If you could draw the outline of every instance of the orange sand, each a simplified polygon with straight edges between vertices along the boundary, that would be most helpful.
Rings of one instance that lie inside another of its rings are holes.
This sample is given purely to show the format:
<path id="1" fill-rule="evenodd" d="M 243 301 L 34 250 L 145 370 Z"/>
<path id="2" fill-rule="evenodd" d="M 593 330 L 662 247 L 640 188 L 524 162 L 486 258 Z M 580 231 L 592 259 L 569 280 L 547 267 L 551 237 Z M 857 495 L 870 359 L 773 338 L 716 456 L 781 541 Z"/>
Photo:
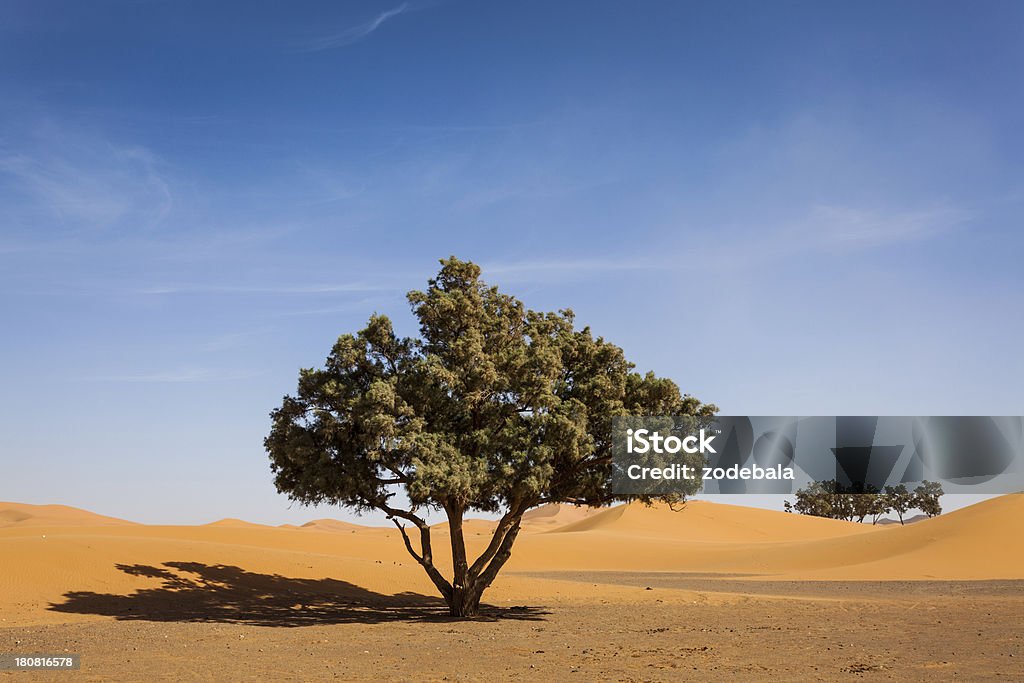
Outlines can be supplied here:
<path id="1" fill-rule="evenodd" d="M 777 580 L 967 580 L 1024 578 L 1024 493 L 997 498 L 910 526 L 879 527 L 692 500 L 682 512 L 632 505 L 597 511 L 552 505 L 527 515 L 513 557 L 485 599 L 496 604 L 569 596 L 582 601 L 614 600 L 636 594 L 627 589 L 530 577 L 523 573 L 597 570 L 685 572 L 752 575 Z M 117 566 L 161 567 L 173 562 L 236 567 L 252 573 L 310 579 L 333 578 L 358 591 L 389 595 L 410 591 L 433 596 L 433 588 L 405 551 L 396 529 L 361 526 L 335 520 L 317 520 L 301 527 L 270 527 L 229 519 L 202 526 L 156 526 L 135 524 L 67 507 L 0 503 L 0 618 L 8 625 L 102 618 L 48 610 L 76 590 L 121 595 L 160 584 L 153 577 L 127 572 Z M 475 550 L 486 544 L 494 522 L 473 519 L 467 523 L 466 538 Z M 437 526 L 434 543 L 439 566 L 446 567 L 447 528 Z"/>

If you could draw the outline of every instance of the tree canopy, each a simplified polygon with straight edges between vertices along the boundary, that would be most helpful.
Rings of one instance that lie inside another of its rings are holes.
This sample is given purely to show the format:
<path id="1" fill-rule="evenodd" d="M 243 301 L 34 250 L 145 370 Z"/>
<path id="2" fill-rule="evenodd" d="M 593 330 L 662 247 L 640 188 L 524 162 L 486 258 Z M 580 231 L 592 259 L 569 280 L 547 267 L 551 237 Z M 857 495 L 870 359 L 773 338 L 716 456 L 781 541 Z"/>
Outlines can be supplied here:
<path id="1" fill-rule="evenodd" d="M 480 280 L 480 267 L 451 256 L 425 290 L 410 292 L 407 298 L 419 323 L 419 337 L 397 337 L 389 318 L 374 314 L 363 331 L 338 337 L 323 368 L 301 369 L 296 392 L 271 413 L 272 427 L 265 441 L 278 490 L 304 504 L 333 503 L 361 511 L 380 510 L 396 523 L 408 551 L 428 574 L 456 617 L 477 614 L 481 596 L 508 559 L 525 511 L 548 502 L 600 506 L 616 500 L 610 488 L 612 417 L 624 415 L 713 415 L 717 408 L 682 393 L 672 380 L 636 372 L 619 347 L 574 325 L 573 311 L 537 312 Z M 434 564 L 429 526 L 423 517 L 426 510 L 444 510 L 450 525 L 453 570 L 450 581 Z M 486 549 L 470 563 L 462 530 L 463 515 L 472 510 L 502 515 Z M 417 545 L 406 531 L 410 524 L 419 532 Z"/>
<path id="2" fill-rule="evenodd" d="M 795 502 L 785 501 L 784 508 L 787 512 L 794 512 L 807 515 L 862 522 L 870 516 L 874 525 L 884 515 L 895 512 L 902 525 L 904 521 L 904 515 L 913 508 L 921 510 L 926 516 L 931 517 L 941 514 L 940 499 L 944 492 L 940 483 L 925 480 L 911 492 L 904 484 L 886 486 L 883 492 L 870 485 L 843 485 L 834 480 L 826 480 L 812 483 L 795 493 Z"/>

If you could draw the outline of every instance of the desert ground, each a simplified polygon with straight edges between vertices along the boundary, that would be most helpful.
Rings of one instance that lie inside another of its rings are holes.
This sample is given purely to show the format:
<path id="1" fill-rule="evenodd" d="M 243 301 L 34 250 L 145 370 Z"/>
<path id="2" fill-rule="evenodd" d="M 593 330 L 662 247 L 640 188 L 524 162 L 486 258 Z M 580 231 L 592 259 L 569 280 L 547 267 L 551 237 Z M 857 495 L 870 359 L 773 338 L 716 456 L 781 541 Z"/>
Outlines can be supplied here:
<path id="1" fill-rule="evenodd" d="M 905 527 L 858 524 L 692 500 L 682 511 L 629 505 L 599 511 L 551 506 L 530 512 L 512 559 L 487 594 L 485 616 L 475 621 L 451 621 L 421 569 L 408 557 L 395 530 L 322 519 L 296 527 L 270 527 L 229 519 L 202 526 L 137 525 L 67 507 L 0 503 L 0 653 L 80 653 L 82 670 L 71 672 L 0 672 L 3 680 L 553 680 L 1022 680 L 1024 668 L 1024 495 L 1014 493 Z M 481 548 L 493 523 L 469 521 L 467 533 Z M 435 528 L 435 554 L 444 546 L 444 525 Z"/>

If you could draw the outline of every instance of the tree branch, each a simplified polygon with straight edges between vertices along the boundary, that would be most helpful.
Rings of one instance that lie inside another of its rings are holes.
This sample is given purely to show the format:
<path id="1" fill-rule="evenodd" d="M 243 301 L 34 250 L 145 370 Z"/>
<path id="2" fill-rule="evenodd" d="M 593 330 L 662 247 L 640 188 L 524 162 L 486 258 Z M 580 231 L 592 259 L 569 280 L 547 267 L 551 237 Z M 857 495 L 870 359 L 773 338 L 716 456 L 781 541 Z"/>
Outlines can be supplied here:
<path id="1" fill-rule="evenodd" d="M 519 524 L 522 514 L 531 506 L 518 501 L 509 507 L 508 511 L 501 519 L 493 534 L 488 546 L 469 569 L 469 576 L 476 578 L 491 559 L 496 555 L 509 531 L 515 525 Z"/>
<path id="2" fill-rule="evenodd" d="M 424 562 L 424 558 L 415 551 L 412 545 L 409 537 L 405 530 L 405 528 L 397 519 L 393 518 L 391 519 L 401 533 L 406 547 L 408 551 L 417 562 L 421 564 Z"/>
<path id="3" fill-rule="evenodd" d="M 410 475 L 400 470 L 400 469 L 385 462 L 381 462 L 382 466 L 390 472 L 395 475 L 397 479 L 393 481 L 386 481 L 382 483 L 409 483 L 411 479 Z"/>
<path id="4" fill-rule="evenodd" d="M 437 569 L 432 563 L 432 551 L 429 525 L 421 518 L 412 512 L 392 507 L 383 502 L 375 501 L 370 504 L 386 513 L 399 529 L 408 552 L 423 568 L 428 576 L 445 599 L 450 604 L 453 592 L 452 585 Z M 416 553 L 405 529 L 395 517 L 408 520 L 420 530 L 420 537 L 421 553 Z"/>
<path id="5" fill-rule="evenodd" d="M 479 577 L 481 591 L 489 587 L 500 570 L 511 556 L 511 549 L 520 529 L 520 518 L 517 518 L 511 527 L 505 535 L 496 553 Z"/>
<path id="6" fill-rule="evenodd" d="M 424 520 L 410 511 L 403 510 L 391 507 L 385 503 L 380 501 L 372 501 L 370 504 L 386 513 L 389 517 L 398 517 L 411 522 L 421 530 L 429 527 Z"/>

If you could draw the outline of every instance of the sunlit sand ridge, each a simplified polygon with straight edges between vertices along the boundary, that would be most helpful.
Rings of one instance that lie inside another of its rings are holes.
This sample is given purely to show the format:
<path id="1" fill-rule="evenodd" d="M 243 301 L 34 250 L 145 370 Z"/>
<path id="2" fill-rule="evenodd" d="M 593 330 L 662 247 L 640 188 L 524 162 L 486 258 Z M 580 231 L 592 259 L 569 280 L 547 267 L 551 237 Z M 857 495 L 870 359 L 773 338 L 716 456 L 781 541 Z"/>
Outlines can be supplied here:
<path id="1" fill-rule="evenodd" d="M 571 589 L 580 599 L 609 598 L 614 588 L 581 583 L 571 585 L 528 576 L 533 572 L 625 571 L 634 572 L 683 572 L 755 576 L 768 579 L 869 580 L 963 580 L 1024 578 L 1024 542 L 1019 530 L 1024 513 L 1024 495 L 1015 494 L 994 499 L 913 525 L 880 527 L 700 501 L 690 502 L 682 512 L 633 504 L 600 511 L 551 506 L 528 515 L 512 560 L 487 597 L 498 603 L 512 599 L 527 601 Z M 361 526 L 334 520 L 318 520 L 298 528 L 269 527 L 230 519 L 203 526 L 152 526 L 135 524 L 61 506 L 36 506 L 2 503 L 0 511 L 0 607 L 8 624 L 90 617 L 58 610 L 67 593 L 90 591 L 121 595 L 155 586 L 160 577 L 139 567 L 167 568 L 168 562 L 197 567 L 235 567 L 251 575 L 337 580 L 354 592 L 385 596 L 409 591 L 432 596 L 432 587 L 406 553 L 394 528 Z M 468 542 L 479 549 L 486 542 L 493 523 L 476 519 L 466 524 Z M 447 540 L 446 526 L 435 527 L 435 553 L 443 567 Z"/>

